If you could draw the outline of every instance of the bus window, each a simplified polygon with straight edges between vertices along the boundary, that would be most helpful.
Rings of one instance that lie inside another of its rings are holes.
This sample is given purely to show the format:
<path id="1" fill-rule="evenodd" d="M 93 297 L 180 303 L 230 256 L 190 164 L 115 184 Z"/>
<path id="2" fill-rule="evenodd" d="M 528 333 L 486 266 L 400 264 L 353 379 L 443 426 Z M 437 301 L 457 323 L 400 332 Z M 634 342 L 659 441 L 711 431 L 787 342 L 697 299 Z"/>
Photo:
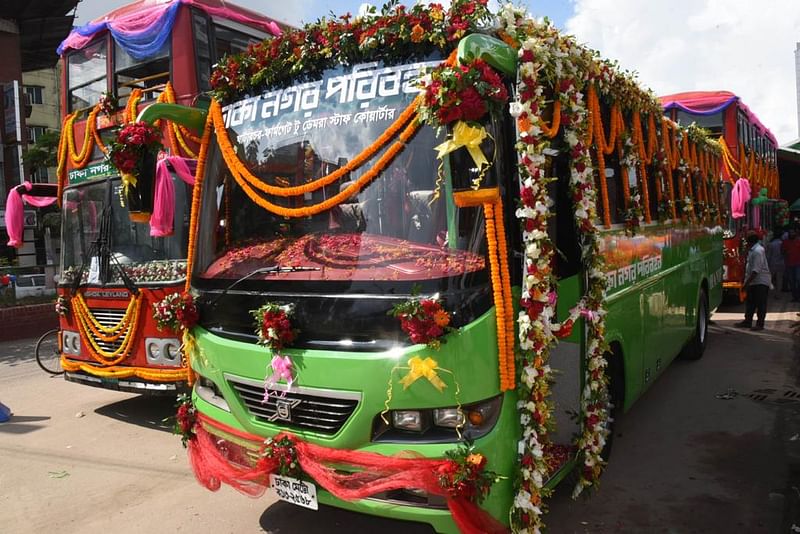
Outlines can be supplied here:
<path id="1" fill-rule="evenodd" d="M 104 38 L 95 43 L 69 54 L 67 61 L 68 65 L 68 105 L 70 111 L 74 111 L 89 108 L 99 101 L 100 97 L 107 89 L 107 42 Z"/>
<path id="2" fill-rule="evenodd" d="M 216 24 L 214 26 L 214 39 L 216 58 L 218 60 L 226 55 L 244 52 L 247 48 L 249 44 L 257 44 L 262 40 L 244 33 Z"/>
<path id="3" fill-rule="evenodd" d="M 579 274 L 581 264 L 581 252 L 574 220 L 574 210 L 570 184 L 570 162 L 566 152 L 561 151 L 555 159 L 548 157 L 546 167 L 548 176 L 554 175 L 557 179 L 548 184 L 549 197 L 554 201 L 554 213 L 548 222 L 548 232 L 551 239 L 556 248 L 555 261 L 555 275 L 560 280 Z"/>
<path id="4" fill-rule="evenodd" d="M 210 82 L 210 78 L 212 63 L 212 54 L 210 33 L 207 19 L 203 13 L 198 10 L 193 10 L 193 29 L 195 44 L 195 50 L 196 66 L 198 81 L 198 87 L 200 91 L 207 91 L 211 89 Z"/>
<path id="5" fill-rule="evenodd" d="M 170 44 L 168 39 L 159 51 L 152 57 L 142 60 L 138 60 L 131 56 L 121 47 L 115 44 L 114 57 L 115 82 L 118 98 L 126 98 L 135 88 L 143 89 L 143 100 L 154 100 L 163 91 L 170 74 Z"/>
<path id="6" fill-rule="evenodd" d="M 606 156 L 605 160 L 606 178 L 608 194 L 610 217 L 613 224 L 624 223 L 624 214 L 625 206 L 624 191 L 622 183 L 622 176 L 619 164 L 619 159 L 616 153 Z"/>

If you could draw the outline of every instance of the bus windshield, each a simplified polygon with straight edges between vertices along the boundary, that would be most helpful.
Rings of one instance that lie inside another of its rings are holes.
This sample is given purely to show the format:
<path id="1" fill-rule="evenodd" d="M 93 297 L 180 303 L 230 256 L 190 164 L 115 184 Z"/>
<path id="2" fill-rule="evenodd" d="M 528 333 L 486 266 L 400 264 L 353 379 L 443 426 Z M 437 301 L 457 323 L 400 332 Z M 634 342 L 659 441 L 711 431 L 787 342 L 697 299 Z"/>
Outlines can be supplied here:
<path id="1" fill-rule="evenodd" d="M 188 239 L 189 200 L 191 196 L 191 187 L 174 178 L 175 199 L 174 234 L 166 237 L 150 237 L 150 224 L 131 222 L 127 206 L 121 201 L 122 196 L 121 185 L 119 178 L 82 184 L 65 190 L 63 198 L 63 224 L 62 269 L 65 283 L 71 282 L 78 271 L 82 271 L 82 283 L 99 283 L 93 264 L 93 257 L 97 256 L 96 242 L 99 238 L 103 212 L 110 199 L 111 215 L 110 247 L 112 264 L 119 264 L 132 281 L 138 283 L 159 283 L 176 281 L 185 277 Z M 110 283 L 117 284 L 122 282 L 119 269 L 113 268 Z"/>
<path id="2" fill-rule="evenodd" d="M 271 195 L 262 199 L 280 207 L 269 211 L 254 201 L 228 171 L 218 147 L 211 147 L 196 252 L 195 282 L 241 279 L 279 281 L 278 289 L 288 281 L 302 283 L 305 290 L 329 290 L 331 282 L 354 284 L 369 282 L 371 292 L 392 292 L 401 284 L 419 284 L 434 291 L 459 288 L 487 282 L 483 214 L 481 208 L 457 208 L 445 191 L 451 188 L 449 164 L 440 166 L 434 149 L 445 137 L 423 126 L 389 164 L 361 188 L 354 185 L 374 167 L 390 142 L 363 165 L 330 184 L 290 197 Z M 321 80 L 270 92 L 232 104 L 223 110 L 229 138 L 240 161 L 256 182 L 279 188 L 313 184 L 341 168 L 375 142 L 411 103 L 418 93 L 415 83 L 421 69 L 436 62 L 387 67 L 374 63 L 331 69 Z M 348 188 L 354 193 L 330 209 L 316 211 L 315 207 Z M 310 208 L 307 216 L 287 218 L 279 208 Z M 259 268 L 270 272 L 252 274 Z"/>

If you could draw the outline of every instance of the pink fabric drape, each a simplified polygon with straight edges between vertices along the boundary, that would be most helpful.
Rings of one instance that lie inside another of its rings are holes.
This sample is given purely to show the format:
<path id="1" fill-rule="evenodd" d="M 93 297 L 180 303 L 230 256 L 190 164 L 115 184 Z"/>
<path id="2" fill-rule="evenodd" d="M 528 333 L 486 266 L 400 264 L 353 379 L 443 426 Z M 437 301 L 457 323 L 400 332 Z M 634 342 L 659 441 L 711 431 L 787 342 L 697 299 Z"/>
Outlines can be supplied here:
<path id="1" fill-rule="evenodd" d="M 84 48 L 100 32 L 107 28 L 124 35 L 132 35 L 146 31 L 158 23 L 172 4 L 171 2 L 149 4 L 145 3 L 123 7 L 91 22 L 80 31 L 73 30 L 59 47 L 59 54 L 71 49 L 79 50 Z M 218 8 L 196 0 L 174 0 L 180 3 L 193 6 L 211 15 L 257 27 L 274 36 L 282 34 L 280 27 L 273 21 L 266 18 L 255 18 L 244 13 L 226 6 L 222 3 Z"/>
<path id="2" fill-rule="evenodd" d="M 43 207 L 51 205 L 56 202 L 57 198 L 53 196 L 44 197 L 21 194 L 20 190 L 30 191 L 33 187 L 30 182 L 26 181 L 24 183 L 11 189 L 7 198 L 5 217 L 6 226 L 9 239 L 7 245 L 17 248 L 21 247 L 23 243 L 24 225 L 24 201 L 35 207 Z"/>
<path id="3" fill-rule="evenodd" d="M 9 192 L 6 205 L 5 220 L 7 232 L 9 236 L 8 246 L 18 248 L 22 246 L 23 233 L 24 229 L 24 214 L 23 199 L 15 187 Z"/>
<path id="4" fill-rule="evenodd" d="M 282 34 L 280 27 L 273 21 L 268 22 L 261 19 L 254 18 L 226 7 L 213 7 L 203 3 L 192 0 L 180 0 L 184 3 L 200 8 L 210 15 L 250 25 L 257 26 L 274 36 L 278 36 Z"/>
<path id="5" fill-rule="evenodd" d="M 740 178 L 734 185 L 731 192 L 731 213 L 733 218 L 737 219 L 745 217 L 746 203 L 751 199 L 751 187 L 749 181 L 744 178 Z"/>
<path id="6" fill-rule="evenodd" d="M 172 156 L 159 160 L 156 167 L 156 178 L 153 211 L 150 220 L 150 235 L 154 237 L 163 237 L 172 235 L 174 228 L 175 193 L 171 175 L 168 168 L 168 164 L 172 166 L 179 178 L 189 185 L 194 186 L 195 180 L 187 162 L 194 164 L 196 160 L 189 160 L 180 157 Z"/>

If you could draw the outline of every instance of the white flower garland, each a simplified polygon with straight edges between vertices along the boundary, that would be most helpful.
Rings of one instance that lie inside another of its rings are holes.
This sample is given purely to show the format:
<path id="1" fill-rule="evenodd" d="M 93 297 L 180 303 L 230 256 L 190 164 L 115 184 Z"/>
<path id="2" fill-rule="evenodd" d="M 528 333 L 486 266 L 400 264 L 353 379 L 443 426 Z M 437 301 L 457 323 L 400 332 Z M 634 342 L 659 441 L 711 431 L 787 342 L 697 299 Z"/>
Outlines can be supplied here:
<path id="1" fill-rule="evenodd" d="M 552 26 L 526 18 L 523 12 L 507 6 L 499 13 L 504 32 L 521 42 L 517 101 L 511 104 L 510 112 L 517 120 L 519 135 L 518 149 L 520 156 L 521 205 L 516 214 L 522 223 L 526 271 L 518 320 L 522 363 L 518 405 L 523 433 L 519 448 L 521 466 L 517 492 L 511 514 L 512 523 L 516 532 L 539 533 L 543 527 L 545 484 L 549 472 L 545 456 L 549 428 L 552 424 L 552 404 L 548 396 L 553 373 L 547 364 L 550 349 L 555 343 L 557 333 L 564 334 L 579 316 L 586 318 L 589 332 L 585 384 L 581 400 L 581 433 L 576 443 L 584 465 L 574 492 L 575 496 L 596 481 L 604 464 L 600 455 L 607 439 L 609 414 L 604 335 L 604 302 L 606 284 L 596 219 L 596 195 L 589 148 L 586 144 L 588 113 L 583 93 L 578 90 L 588 82 L 590 73 L 578 66 L 591 64 L 587 51 L 570 39 L 561 37 Z M 545 162 L 544 149 L 550 145 L 543 132 L 541 112 L 544 108 L 543 85 L 556 83 L 564 124 L 564 138 L 572 155 L 570 183 L 573 196 L 576 224 L 582 236 L 582 256 L 589 279 L 587 293 L 562 324 L 555 323 L 556 282 L 550 267 L 554 249 L 546 231 L 551 203 L 546 188 L 549 180 L 543 173 Z M 607 82 L 610 68 L 592 72 L 592 76 Z"/>

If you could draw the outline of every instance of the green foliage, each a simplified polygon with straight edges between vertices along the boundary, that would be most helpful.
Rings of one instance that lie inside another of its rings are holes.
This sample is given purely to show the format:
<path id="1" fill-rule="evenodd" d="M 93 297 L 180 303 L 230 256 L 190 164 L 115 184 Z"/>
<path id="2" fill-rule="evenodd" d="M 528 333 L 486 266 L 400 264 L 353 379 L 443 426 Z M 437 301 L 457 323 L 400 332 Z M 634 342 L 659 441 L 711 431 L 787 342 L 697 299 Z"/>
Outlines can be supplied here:
<path id="1" fill-rule="evenodd" d="M 28 147 L 27 151 L 23 155 L 23 162 L 31 168 L 42 168 L 53 167 L 57 165 L 57 156 L 60 134 L 58 131 L 46 130 L 37 140 L 32 146 Z"/>

